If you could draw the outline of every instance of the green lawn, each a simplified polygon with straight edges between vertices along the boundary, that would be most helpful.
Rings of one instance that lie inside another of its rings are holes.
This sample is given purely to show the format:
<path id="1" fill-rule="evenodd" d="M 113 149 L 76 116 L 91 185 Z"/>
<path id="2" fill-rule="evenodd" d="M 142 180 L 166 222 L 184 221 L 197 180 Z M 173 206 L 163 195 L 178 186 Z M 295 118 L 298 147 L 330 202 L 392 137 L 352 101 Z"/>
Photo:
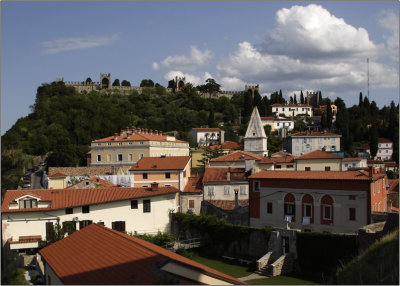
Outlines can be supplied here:
<path id="1" fill-rule="evenodd" d="M 244 277 L 249 275 L 253 273 L 252 271 L 249 271 L 247 266 L 243 266 L 234 264 L 230 264 L 229 262 L 222 261 L 201 256 L 198 253 L 194 252 L 190 252 L 194 254 L 189 258 L 195 261 L 205 265 L 221 272 L 236 278 Z"/>
<path id="2" fill-rule="evenodd" d="M 274 276 L 274 277 L 258 279 L 250 280 L 249 280 L 245 282 L 251 285 L 318 285 L 318 283 L 313 282 L 304 280 L 297 278 L 285 276 Z"/>

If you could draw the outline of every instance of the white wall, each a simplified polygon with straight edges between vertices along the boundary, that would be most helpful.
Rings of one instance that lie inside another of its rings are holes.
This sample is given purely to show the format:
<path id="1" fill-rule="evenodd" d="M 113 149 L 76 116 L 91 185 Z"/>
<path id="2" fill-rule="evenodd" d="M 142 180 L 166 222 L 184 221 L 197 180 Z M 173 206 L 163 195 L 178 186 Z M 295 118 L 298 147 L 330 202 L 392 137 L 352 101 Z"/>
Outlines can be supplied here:
<path id="1" fill-rule="evenodd" d="M 238 199 L 241 200 L 245 200 L 249 198 L 249 191 L 248 182 L 234 182 L 229 182 L 223 183 L 213 182 L 203 183 L 203 187 L 204 197 L 205 200 L 235 200 L 235 194 L 234 189 L 238 189 L 239 190 L 238 195 Z M 224 189 L 225 185 L 230 187 L 229 195 L 225 195 L 224 193 Z M 240 186 L 245 186 L 246 194 L 243 194 L 245 195 L 240 194 Z M 212 196 L 209 195 L 209 187 L 214 187 L 214 195 Z"/>

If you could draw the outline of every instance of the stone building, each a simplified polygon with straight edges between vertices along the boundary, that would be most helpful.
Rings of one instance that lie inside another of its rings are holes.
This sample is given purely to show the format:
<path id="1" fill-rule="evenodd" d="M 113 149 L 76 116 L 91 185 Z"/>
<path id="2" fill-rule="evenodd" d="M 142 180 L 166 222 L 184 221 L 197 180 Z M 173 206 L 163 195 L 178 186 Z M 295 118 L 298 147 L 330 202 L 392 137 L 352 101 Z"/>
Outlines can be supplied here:
<path id="1" fill-rule="evenodd" d="M 267 139 L 259 113 L 257 107 L 254 107 L 248 126 L 244 139 L 244 151 L 253 153 L 257 154 L 261 156 L 268 156 L 267 143 Z"/>

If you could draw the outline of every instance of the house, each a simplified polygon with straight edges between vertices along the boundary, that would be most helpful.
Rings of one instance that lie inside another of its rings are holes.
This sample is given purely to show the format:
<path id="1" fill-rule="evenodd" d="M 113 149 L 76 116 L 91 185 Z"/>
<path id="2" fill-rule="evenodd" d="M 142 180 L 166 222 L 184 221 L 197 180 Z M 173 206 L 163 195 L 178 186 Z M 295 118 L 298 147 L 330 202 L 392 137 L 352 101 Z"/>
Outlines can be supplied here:
<path id="1" fill-rule="evenodd" d="M 200 146 L 209 146 L 215 144 L 222 144 L 224 141 L 224 132 L 222 129 L 218 128 L 211 128 L 205 127 L 207 128 L 192 128 L 189 132 L 189 134 L 193 136 L 194 142 L 195 142 Z"/>
<path id="2" fill-rule="evenodd" d="M 389 178 L 388 183 L 389 186 L 388 191 L 388 204 L 387 208 L 388 212 L 395 212 L 399 213 L 399 179 L 394 179 L 390 180 Z"/>
<path id="3" fill-rule="evenodd" d="M 153 183 L 150 188 L 103 188 L 69 189 L 11 190 L 6 192 L 1 208 L 2 214 L 2 235 L 3 243 L 9 243 L 11 249 L 33 249 L 38 247 L 40 241 L 48 238 L 51 227 L 57 222 L 61 225 L 67 224 L 76 229 L 80 229 L 92 223 L 99 223 L 114 229 L 127 232 L 149 233 L 166 232 L 169 227 L 169 213 L 177 208 L 177 194 L 179 190 L 173 187 L 159 187 L 157 183 Z"/>
<path id="4" fill-rule="evenodd" d="M 139 187 L 150 187 L 151 182 L 157 182 L 161 186 L 178 188 L 178 190 L 183 191 L 188 181 L 188 179 L 191 175 L 190 163 L 191 159 L 190 156 L 176 156 L 172 157 L 145 157 L 141 159 L 134 165 L 130 168 L 130 173 L 133 177 L 134 186 Z"/>
<path id="5" fill-rule="evenodd" d="M 391 171 L 395 173 L 398 173 L 399 170 L 398 165 L 395 161 L 385 161 L 384 164 L 384 168 L 385 172 L 387 171 Z"/>
<path id="6" fill-rule="evenodd" d="M 392 159 L 393 149 L 393 141 L 389 139 L 383 138 L 378 138 L 378 150 L 376 155 L 374 158 L 374 160 L 380 159 L 381 160 L 390 160 Z"/>
<path id="7" fill-rule="evenodd" d="M 294 134 L 288 135 L 283 141 L 283 149 L 284 149 L 296 156 L 300 156 L 315 150 L 322 150 L 332 152 L 340 151 L 340 138 L 343 136 L 338 134 L 333 133 L 323 132 L 306 131 L 304 132 L 298 132 Z"/>
<path id="8" fill-rule="evenodd" d="M 293 118 L 297 116 L 298 115 L 304 115 L 304 114 L 308 115 L 312 117 L 313 113 L 312 106 L 311 106 L 307 104 L 273 104 L 271 105 L 272 109 L 272 112 L 274 115 L 283 116 L 287 118 L 293 117 Z"/>
<path id="9" fill-rule="evenodd" d="M 257 154 L 261 156 L 268 156 L 267 141 L 267 137 L 265 133 L 264 129 L 257 107 L 254 107 L 253 111 L 251 115 L 245 135 L 244 140 L 244 151 L 253 153 Z"/>
<path id="10" fill-rule="evenodd" d="M 179 140 L 174 137 L 163 134 L 163 132 L 156 130 L 136 128 L 133 125 L 132 128 L 127 127 L 125 130 L 121 130 L 119 134 L 115 132 L 114 136 L 110 136 L 105 138 L 95 140 L 91 142 L 90 166 L 108 166 L 112 165 L 117 166 L 123 166 L 130 167 L 139 160 L 144 157 L 177 156 L 189 156 L 189 143 L 184 141 Z"/>
<path id="11" fill-rule="evenodd" d="M 232 210 L 239 206 L 248 206 L 248 183 L 245 170 L 241 168 L 206 168 L 203 178 L 203 199 L 220 208 L 226 210 Z"/>
<path id="12" fill-rule="evenodd" d="M 296 171 L 342 171 L 342 161 L 343 157 L 333 154 L 319 150 L 315 150 L 304 155 L 299 156 L 295 158 L 296 164 Z"/>
<path id="13" fill-rule="evenodd" d="M 109 165 L 111 166 L 100 166 L 78 167 L 49 167 L 48 171 L 49 173 L 46 179 L 47 183 L 49 189 L 59 189 L 68 187 L 83 180 L 89 179 L 87 178 L 91 177 L 97 177 L 101 179 L 109 182 L 116 185 L 127 187 L 133 187 L 133 177 L 130 175 L 128 167 L 124 166 L 119 167 Z"/>
<path id="14" fill-rule="evenodd" d="M 185 188 L 180 194 L 181 196 L 180 200 L 181 202 L 181 212 L 186 213 L 193 213 L 199 215 L 201 210 L 201 203 L 203 199 L 202 186 L 202 181 L 203 177 L 195 176 L 197 177 L 191 177 L 189 178 Z"/>
<path id="15" fill-rule="evenodd" d="M 294 129 L 294 120 L 285 118 L 265 117 L 261 117 L 261 121 L 263 125 L 264 126 L 268 125 L 271 126 L 271 132 L 286 128 L 289 131 Z"/>
<path id="16" fill-rule="evenodd" d="M 338 233 L 356 233 L 360 227 L 371 223 L 371 212 L 387 212 L 386 175 L 370 168 L 368 171 L 290 171 L 286 172 L 264 171 L 249 176 L 249 193 L 250 225 L 256 227 L 263 227 L 267 225 L 279 228 L 288 227 L 305 231 L 333 232 Z"/>
<path id="17" fill-rule="evenodd" d="M 97 224 L 93 224 L 68 236 L 38 251 L 44 264 L 44 270 L 45 284 L 84 285 L 155 285 L 178 284 L 195 285 L 199 284 L 214 285 L 229 285 L 233 284 L 240 285 L 246 283 L 168 250 L 151 243 Z"/>
<path id="18" fill-rule="evenodd" d="M 348 169 L 355 168 L 366 168 L 367 166 L 367 160 L 363 158 L 359 157 L 356 157 L 352 158 L 343 158 L 342 161 L 342 171 L 347 171 Z"/>
<path id="19" fill-rule="evenodd" d="M 236 150 L 240 149 L 242 147 L 238 143 L 230 141 L 226 141 L 221 144 L 217 144 L 207 147 L 213 150 L 219 148 L 223 154 L 228 154 L 233 152 Z M 192 159 L 191 163 L 193 168 L 203 167 L 203 164 L 199 161 L 203 159 L 203 154 L 205 151 L 205 147 L 201 147 L 199 148 L 191 148 L 190 152 Z"/>
<path id="20" fill-rule="evenodd" d="M 209 167 L 224 167 L 229 168 L 227 167 L 238 168 L 246 168 L 246 161 L 257 160 L 261 160 L 263 157 L 259 155 L 255 154 L 251 152 L 241 151 L 235 151 L 235 152 L 215 158 L 211 159 L 209 163 Z"/>
<path id="21" fill-rule="evenodd" d="M 67 189 L 71 189 L 92 188 L 108 188 L 117 187 L 116 185 L 109 182 L 105 180 L 103 180 L 97 177 L 91 177 L 87 179 L 86 179 L 74 184 L 67 187 Z"/>

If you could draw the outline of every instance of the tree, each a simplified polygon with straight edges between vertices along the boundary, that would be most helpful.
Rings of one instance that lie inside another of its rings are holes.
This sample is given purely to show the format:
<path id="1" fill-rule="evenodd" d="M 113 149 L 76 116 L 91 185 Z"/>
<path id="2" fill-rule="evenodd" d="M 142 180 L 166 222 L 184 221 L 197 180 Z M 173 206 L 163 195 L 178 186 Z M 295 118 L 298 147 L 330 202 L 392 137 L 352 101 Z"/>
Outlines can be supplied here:
<path id="1" fill-rule="evenodd" d="M 291 95 L 289 101 L 292 105 L 294 101 L 292 96 Z"/>
<path id="2" fill-rule="evenodd" d="M 360 92 L 359 97 L 359 107 L 361 107 L 363 103 L 363 97 L 362 92 Z"/>
<path id="3" fill-rule="evenodd" d="M 260 111 L 262 99 L 261 96 L 257 90 L 254 91 L 253 106 L 257 106 L 257 107 Z"/>
<path id="4" fill-rule="evenodd" d="M 120 82 L 119 79 L 115 79 L 112 85 L 113 86 L 120 86 Z"/>
<path id="5" fill-rule="evenodd" d="M 216 126 L 215 116 L 214 113 L 214 108 L 212 104 L 210 110 L 208 120 L 207 122 L 209 127 L 212 128 Z"/>
<path id="6" fill-rule="evenodd" d="M 326 110 L 327 110 L 326 114 L 327 124 L 328 129 L 331 129 L 333 117 L 333 115 L 331 107 L 331 103 L 329 99 L 328 98 L 327 105 Z"/>
<path id="7" fill-rule="evenodd" d="M 211 159 L 219 157 L 223 155 L 224 155 L 223 150 L 220 148 L 213 148 L 213 149 L 207 146 L 203 149 L 204 151 L 202 154 L 202 159 L 198 160 L 198 162 L 203 164 L 204 167 L 208 164 Z"/>
<path id="8" fill-rule="evenodd" d="M 296 94 L 294 94 L 294 98 L 293 103 L 296 104 L 297 104 Z"/>
<path id="9" fill-rule="evenodd" d="M 171 88 L 173 91 L 174 93 L 176 89 L 176 83 L 174 79 L 173 79 L 169 81 L 168 82 L 168 87 L 166 88 Z"/>
<path id="10" fill-rule="evenodd" d="M 216 93 L 220 92 L 220 86 L 214 79 L 210 78 L 206 80 L 206 84 L 205 86 L 211 98 L 211 95 L 215 95 Z"/>
<path id="11" fill-rule="evenodd" d="M 87 84 L 88 84 L 92 83 L 92 79 L 89 77 L 88 77 L 85 82 Z"/>
<path id="12" fill-rule="evenodd" d="M 130 82 L 126 80 L 124 80 L 121 82 L 121 86 L 129 86 L 127 87 L 131 86 Z"/>
<path id="13" fill-rule="evenodd" d="M 378 129 L 377 122 L 374 122 L 372 125 L 370 132 L 370 148 L 371 156 L 373 159 L 376 155 L 378 150 Z"/>
<path id="14" fill-rule="evenodd" d="M 154 87 L 154 82 L 150 79 L 143 79 L 140 84 L 140 87 Z"/>
<path id="15" fill-rule="evenodd" d="M 271 125 L 267 124 L 264 126 L 264 130 L 267 136 L 269 136 L 271 133 L 271 129 L 272 129 Z"/>
<path id="16" fill-rule="evenodd" d="M 245 92 L 244 97 L 244 108 L 243 117 L 247 118 L 248 117 L 251 115 L 253 108 L 253 99 L 252 94 L 250 90 L 249 90 Z"/>
<path id="17" fill-rule="evenodd" d="M 301 89 L 300 98 L 300 103 L 302 104 L 306 103 L 304 101 L 304 96 L 302 91 Z"/>

